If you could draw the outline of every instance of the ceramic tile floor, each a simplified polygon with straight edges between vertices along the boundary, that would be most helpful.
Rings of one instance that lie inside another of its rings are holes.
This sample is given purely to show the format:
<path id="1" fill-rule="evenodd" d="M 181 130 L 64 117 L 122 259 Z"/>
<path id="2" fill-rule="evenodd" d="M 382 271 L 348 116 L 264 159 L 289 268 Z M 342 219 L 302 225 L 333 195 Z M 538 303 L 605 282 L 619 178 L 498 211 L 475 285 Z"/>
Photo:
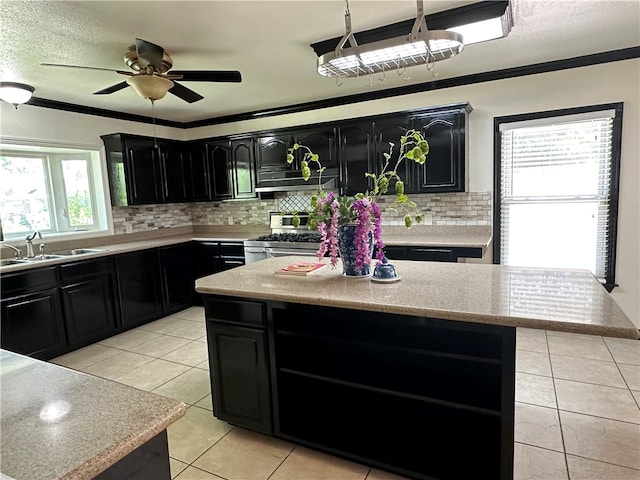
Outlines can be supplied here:
<path id="1" fill-rule="evenodd" d="M 517 354 L 514 480 L 640 480 L 640 341 L 524 329 L 517 331 Z M 212 413 L 203 308 L 194 307 L 53 360 L 58 364 L 180 400 L 188 404 L 187 414 L 168 429 L 172 477 L 182 480 L 402 480 L 398 476 L 233 426 L 213 418 Z"/>

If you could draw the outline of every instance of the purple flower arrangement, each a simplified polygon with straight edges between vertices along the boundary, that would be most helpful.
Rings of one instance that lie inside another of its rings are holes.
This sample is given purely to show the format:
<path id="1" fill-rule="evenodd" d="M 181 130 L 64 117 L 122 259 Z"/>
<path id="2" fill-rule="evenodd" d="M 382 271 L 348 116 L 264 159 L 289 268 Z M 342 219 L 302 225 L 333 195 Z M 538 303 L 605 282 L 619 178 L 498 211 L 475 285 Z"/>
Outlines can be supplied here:
<path id="1" fill-rule="evenodd" d="M 371 240 L 375 247 L 375 258 L 380 262 L 384 256 L 384 243 L 382 239 L 380 196 L 388 193 L 391 181 L 395 181 L 395 203 L 388 208 L 395 211 L 405 210 L 404 221 L 406 227 L 410 229 L 414 222 L 421 223 L 422 216 L 414 202 L 410 201 L 404 191 L 404 184 L 398 173 L 398 168 L 406 158 L 424 165 L 430 146 L 418 130 L 409 130 L 400 139 L 400 150 L 396 162 L 391 161 L 394 145 L 390 143 L 389 153 L 384 153 L 385 163 L 378 173 L 365 173 L 366 177 L 371 179 L 371 190 L 351 197 L 339 196 L 334 192 L 325 192 L 320 187 L 317 195 L 312 196 L 309 228 L 317 228 L 321 236 L 321 244 L 317 253 L 319 261 L 328 253 L 333 268 L 337 263 L 339 248 L 338 238 L 341 227 L 355 225 L 354 243 L 355 253 L 355 270 L 360 273 L 372 260 Z M 311 176 L 311 165 L 315 164 L 317 168 L 319 185 L 322 184 L 321 177 L 324 170 L 317 155 L 304 145 L 296 144 L 288 151 L 287 160 L 290 164 L 293 160 L 293 151 L 300 149 L 306 150 L 301 165 L 303 179 L 308 180 Z"/>

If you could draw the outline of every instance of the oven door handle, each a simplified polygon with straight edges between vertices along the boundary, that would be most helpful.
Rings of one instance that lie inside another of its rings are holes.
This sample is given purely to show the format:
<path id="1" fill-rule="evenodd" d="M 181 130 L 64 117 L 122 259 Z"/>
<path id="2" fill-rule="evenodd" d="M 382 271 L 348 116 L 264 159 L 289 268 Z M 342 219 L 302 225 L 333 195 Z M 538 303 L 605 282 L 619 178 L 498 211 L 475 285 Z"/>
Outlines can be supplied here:
<path id="1" fill-rule="evenodd" d="M 316 256 L 318 252 L 314 251 L 301 249 L 297 250 L 285 250 L 277 248 L 266 248 L 267 257 L 276 257 L 292 255 L 305 256 Z"/>

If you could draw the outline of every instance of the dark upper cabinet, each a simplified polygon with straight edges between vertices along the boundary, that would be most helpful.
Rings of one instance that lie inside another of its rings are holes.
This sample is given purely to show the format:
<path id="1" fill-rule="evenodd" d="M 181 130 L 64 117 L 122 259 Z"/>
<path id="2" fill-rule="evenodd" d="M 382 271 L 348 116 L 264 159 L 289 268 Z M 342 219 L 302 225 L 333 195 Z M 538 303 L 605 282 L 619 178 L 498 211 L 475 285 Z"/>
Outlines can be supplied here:
<path id="1" fill-rule="evenodd" d="M 187 201 L 187 176 L 183 143 L 138 136 L 118 134 L 101 136 L 105 145 L 110 189 L 112 204 L 118 206 L 151 204 Z"/>
<path id="2" fill-rule="evenodd" d="M 338 138 L 339 138 L 338 155 L 340 159 L 340 189 L 342 194 L 351 196 L 357 193 L 363 193 L 370 189 L 372 185 L 371 180 L 366 177 L 365 173 L 375 171 L 373 159 L 373 148 L 371 124 L 368 122 L 359 122 L 340 126 Z"/>
<path id="3" fill-rule="evenodd" d="M 162 201 L 169 203 L 185 202 L 190 199 L 187 194 L 187 184 L 191 179 L 190 171 L 187 169 L 188 163 L 188 153 L 184 153 L 185 148 L 181 142 L 163 142 L 159 144 L 159 152 L 162 180 Z"/>
<path id="4" fill-rule="evenodd" d="M 323 167 L 327 168 L 327 172 L 333 170 L 337 173 L 338 165 L 337 139 L 336 129 L 332 126 L 317 127 L 306 129 L 296 131 L 294 137 L 295 143 L 307 146 L 315 153 L 318 154 Z M 300 169 L 300 164 L 303 159 L 306 150 L 302 149 L 298 149 L 294 155 L 297 169 Z M 311 169 L 315 172 L 315 164 L 311 164 Z"/>
<path id="5" fill-rule="evenodd" d="M 428 142 L 430 147 L 425 164 L 420 166 L 410 161 L 409 173 L 412 180 L 409 191 L 417 193 L 442 192 L 464 192 L 466 187 L 466 166 L 465 135 L 466 131 L 467 107 L 441 111 L 419 115 L 414 118 L 414 127 L 421 132 Z"/>
<path id="6" fill-rule="evenodd" d="M 188 150 L 187 169 L 188 173 L 187 178 L 187 195 L 191 201 L 206 201 L 211 200 L 211 179 L 207 148 L 207 144 L 200 142 L 193 142 L 189 144 Z"/>
<path id="7" fill-rule="evenodd" d="M 413 128 L 413 124 L 411 116 L 407 113 L 402 113 L 395 115 L 381 118 L 373 121 L 374 152 L 373 153 L 377 174 L 385 167 L 386 161 L 384 154 L 390 152 L 390 143 L 394 144 L 390 162 L 385 171 L 392 170 L 398 157 L 400 146 L 399 141 L 401 136 L 405 135 L 407 131 Z M 406 185 L 410 183 L 408 176 L 408 165 L 405 160 L 398 169 L 398 173 Z M 389 194 L 395 194 L 395 180 L 389 181 Z M 410 193 L 409 189 L 405 188 L 405 192 Z"/>
<path id="8" fill-rule="evenodd" d="M 299 164 L 296 162 L 289 164 L 287 160 L 288 149 L 293 146 L 294 140 L 293 134 L 287 132 L 279 134 L 270 134 L 260 135 L 256 137 L 256 167 L 260 173 L 272 171 L 288 171 L 299 170 Z"/>
<path id="9" fill-rule="evenodd" d="M 125 173 L 127 180 L 129 204 L 137 204 L 162 203 L 162 190 L 161 185 L 162 179 L 160 163 L 160 152 L 152 140 L 134 138 L 124 140 L 125 160 Z"/>
<path id="10" fill-rule="evenodd" d="M 233 198 L 256 198 L 255 185 L 255 168 L 254 145 L 252 137 L 246 137 L 232 140 L 231 146 Z"/>
<path id="11" fill-rule="evenodd" d="M 209 164 L 210 174 L 212 179 L 211 186 L 211 200 L 220 200 L 232 198 L 234 194 L 232 180 L 233 167 L 231 151 L 231 143 L 227 141 L 207 143 L 207 153 Z"/>

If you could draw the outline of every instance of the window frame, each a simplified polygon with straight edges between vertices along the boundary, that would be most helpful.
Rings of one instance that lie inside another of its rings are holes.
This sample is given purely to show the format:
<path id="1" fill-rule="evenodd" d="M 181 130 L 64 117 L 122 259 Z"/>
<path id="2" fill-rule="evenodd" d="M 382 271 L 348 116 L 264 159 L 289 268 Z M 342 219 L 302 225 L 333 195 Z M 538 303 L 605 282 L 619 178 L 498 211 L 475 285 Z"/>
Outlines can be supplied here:
<path id="1" fill-rule="evenodd" d="M 33 157 L 42 159 L 44 164 L 45 184 L 50 207 L 51 229 L 40 231 L 50 239 L 58 240 L 88 238 L 113 234 L 112 214 L 108 195 L 107 173 L 104 158 L 103 148 L 92 145 L 76 145 L 52 143 L 43 143 L 20 139 L 0 138 L 0 149 L 4 156 Z M 90 189 L 94 223 L 86 228 L 76 229 L 69 224 L 68 218 L 61 218 L 60 208 L 68 209 L 62 164 L 64 160 L 85 160 L 87 169 L 88 181 Z M 10 243 L 23 238 L 24 233 L 9 233 L 5 231 L 4 236 L 5 240 Z M 56 186 L 61 187 L 64 192 L 56 190 Z"/>
<path id="2" fill-rule="evenodd" d="M 615 110 L 612 127 L 611 152 L 611 172 L 610 181 L 609 222 L 607 265 L 603 285 L 610 293 L 617 285 L 615 281 L 619 193 L 622 135 L 623 102 L 612 103 L 520 114 L 494 117 L 494 138 L 493 225 L 493 264 L 500 264 L 501 254 L 501 217 L 502 213 L 501 192 L 502 188 L 501 177 L 502 164 L 501 135 L 500 128 L 502 124 L 536 120 L 602 111 Z"/>

